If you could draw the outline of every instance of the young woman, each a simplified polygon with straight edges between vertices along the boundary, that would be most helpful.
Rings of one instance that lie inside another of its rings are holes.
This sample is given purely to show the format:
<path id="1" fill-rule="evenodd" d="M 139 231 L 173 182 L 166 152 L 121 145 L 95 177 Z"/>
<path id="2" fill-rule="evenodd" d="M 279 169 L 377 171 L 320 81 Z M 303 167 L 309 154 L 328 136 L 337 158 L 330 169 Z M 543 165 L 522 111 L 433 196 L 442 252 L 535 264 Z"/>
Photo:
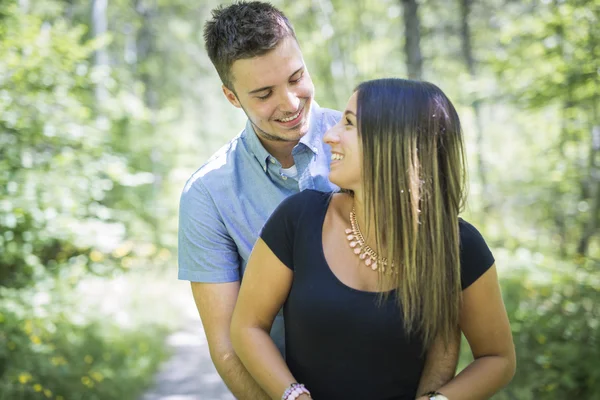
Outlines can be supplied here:
<path id="1" fill-rule="evenodd" d="M 440 89 L 429 83 L 385 78 L 360 84 L 350 99 L 342 120 L 324 136 L 332 151 L 330 180 L 344 190 L 339 194 L 305 191 L 285 200 L 267 221 L 249 261 L 232 320 L 231 332 L 234 349 L 250 373 L 273 399 L 351 399 L 370 400 L 393 399 L 488 399 L 511 380 L 515 370 L 514 347 L 492 254 L 478 230 L 459 217 L 465 196 L 465 176 L 463 142 L 459 118 L 452 104 Z M 450 343 L 458 325 L 468 340 L 475 361 L 435 393 L 416 393 L 428 349 L 439 343 Z M 283 305 L 286 335 L 286 359 L 281 356 L 268 334 L 275 315 Z"/>

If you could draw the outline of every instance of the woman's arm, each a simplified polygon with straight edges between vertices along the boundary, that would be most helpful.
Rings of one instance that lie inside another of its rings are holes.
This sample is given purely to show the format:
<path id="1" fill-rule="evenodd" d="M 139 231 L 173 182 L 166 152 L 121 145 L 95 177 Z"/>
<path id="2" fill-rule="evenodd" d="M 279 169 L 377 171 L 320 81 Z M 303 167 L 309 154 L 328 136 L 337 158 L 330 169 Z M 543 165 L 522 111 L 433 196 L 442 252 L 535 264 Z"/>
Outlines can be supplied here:
<path id="1" fill-rule="evenodd" d="M 511 381 L 516 369 L 516 356 L 509 322 L 502 298 L 495 264 L 476 281 L 463 291 L 460 321 L 460 327 L 469 343 L 474 359 L 458 376 L 437 390 L 451 400 L 484 400 L 488 399 Z"/>
<path id="2" fill-rule="evenodd" d="M 251 375 L 272 399 L 280 399 L 284 391 L 291 383 L 296 382 L 279 351 L 275 345 L 269 334 L 275 317 L 287 298 L 291 287 L 293 276 L 292 270 L 282 263 L 260 237 L 253 250 L 248 262 L 231 322 L 231 338 L 235 352 Z"/>

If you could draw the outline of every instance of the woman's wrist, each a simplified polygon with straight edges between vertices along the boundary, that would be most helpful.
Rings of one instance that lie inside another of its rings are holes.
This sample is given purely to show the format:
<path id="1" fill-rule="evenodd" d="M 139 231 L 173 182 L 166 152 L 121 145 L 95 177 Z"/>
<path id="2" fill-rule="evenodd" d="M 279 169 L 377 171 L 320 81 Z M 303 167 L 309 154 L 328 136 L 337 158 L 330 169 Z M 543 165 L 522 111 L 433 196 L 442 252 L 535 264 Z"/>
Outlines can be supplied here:
<path id="1" fill-rule="evenodd" d="M 284 392 L 280 400 L 299 400 L 308 398 L 312 398 L 309 391 L 303 386 L 305 385 L 295 382 L 289 385 Z"/>
<path id="2" fill-rule="evenodd" d="M 448 398 L 441 393 L 436 391 L 437 392 L 429 392 L 417 398 L 416 400 L 448 400 Z"/>

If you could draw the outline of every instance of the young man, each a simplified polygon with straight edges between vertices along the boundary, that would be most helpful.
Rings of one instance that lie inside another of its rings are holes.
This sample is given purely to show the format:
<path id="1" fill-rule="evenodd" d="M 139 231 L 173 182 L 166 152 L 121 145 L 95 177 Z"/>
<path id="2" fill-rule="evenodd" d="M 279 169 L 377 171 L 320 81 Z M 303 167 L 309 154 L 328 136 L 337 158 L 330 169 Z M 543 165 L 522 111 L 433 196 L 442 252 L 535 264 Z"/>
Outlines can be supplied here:
<path id="1" fill-rule="evenodd" d="M 223 83 L 223 93 L 233 106 L 243 109 L 249 119 L 243 131 L 208 160 L 188 181 L 181 196 L 179 230 L 179 279 L 191 281 L 193 294 L 207 336 L 211 357 L 220 375 L 235 397 L 241 399 L 264 399 L 268 398 L 244 368 L 232 349 L 229 332 L 231 317 L 248 257 L 264 223 L 284 198 L 305 189 L 329 191 L 338 189 L 328 181 L 330 150 L 322 141 L 323 134 L 342 117 L 339 112 L 319 107 L 314 101 L 314 88 L 291 24 L 281 12 L 269 4 L 260 2 L 242 2 L 213 10 L 212 19 L 206 24 L 204 34 L 207 51 Z M 456 363 L 456 351 L 431 373 L 427 373 L 423 389 L 436 389 L 453 376 Z M 280 350 L 284 355 L 283 317 L 280 312 L 274 321 L 271 335 Z"/>

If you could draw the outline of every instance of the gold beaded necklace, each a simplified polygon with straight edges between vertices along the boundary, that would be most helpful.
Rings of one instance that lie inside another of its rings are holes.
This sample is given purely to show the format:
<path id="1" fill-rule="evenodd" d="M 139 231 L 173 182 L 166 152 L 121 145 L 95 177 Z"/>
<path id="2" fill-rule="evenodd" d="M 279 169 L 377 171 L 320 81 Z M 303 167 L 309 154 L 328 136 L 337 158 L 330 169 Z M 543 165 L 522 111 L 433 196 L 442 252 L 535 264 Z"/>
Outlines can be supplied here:
<path id="1" fill-rule="evenodd" d="M 349 242 L 349 246 L 353 249 L 353 251 L 360 259 L 364 261 L 365 265 L 369 267 L 374 271 L 380 268 L 382 272 L 385 272 L 388 262 L 386 258 L 378 256 L 376 252 L 367 244 L 359 228 L 354 207 L 350 213 L 350 220 L 351 228 L 345 229 L 346 237 Z M 387 269 L 388 272 L 393 271 L 394 264 L 392 263 L 391 267 Z"/>

